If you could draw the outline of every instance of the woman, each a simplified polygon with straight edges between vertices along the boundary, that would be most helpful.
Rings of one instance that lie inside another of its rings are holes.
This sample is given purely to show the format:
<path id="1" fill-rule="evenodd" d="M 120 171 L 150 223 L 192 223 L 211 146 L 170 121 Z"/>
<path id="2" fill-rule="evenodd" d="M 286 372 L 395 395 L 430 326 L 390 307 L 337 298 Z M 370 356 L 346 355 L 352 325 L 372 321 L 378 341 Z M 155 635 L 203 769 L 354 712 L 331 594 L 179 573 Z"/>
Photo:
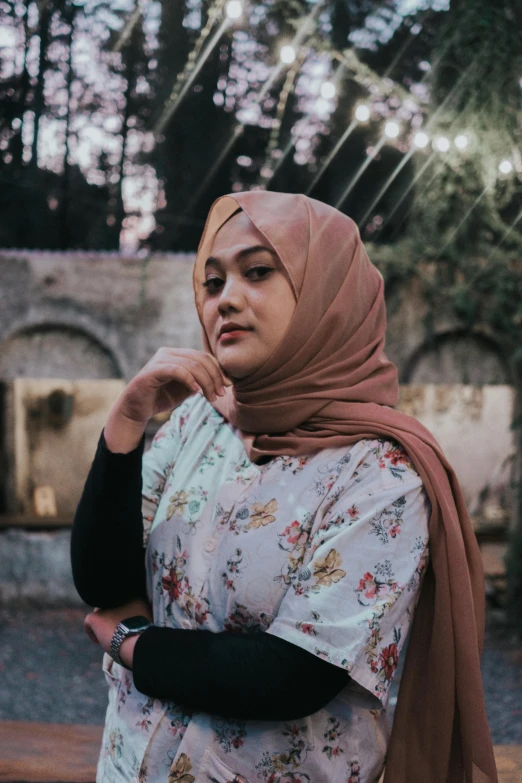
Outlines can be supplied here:
<path id="1" fill-rule="evenodd" d="M 73 571 L 79 594 L 96 609 L 86 617 L 86 631 L 105 651 L 103 667 L 110 690 L 97 782 L 162 782 L 377 783 L 385 764 L 385 783 L 489 783 L 497 779 L 485 711 L 479 664 L 484 626 L 484 590 L 480 556 L 456 477 L 432 435 L 413 418 L 392 409 L 398 398 L 397 370 L 383 353 L 386 324 L 382 277 L 368 259 L 354 222 L 331 207 L 302 195 L 254 191 L 220 197 L 209 213 L 194 266 L 194 290 L 205 350 L 161 349 L 121 393 L 110 413 L 76 516 L 72 541 Z M 386 716 L 389 689 L 410 626 L 411 632 L 391 737 Z M 175 408 L 143 458 L 143 430 L 151 415 Z"/>

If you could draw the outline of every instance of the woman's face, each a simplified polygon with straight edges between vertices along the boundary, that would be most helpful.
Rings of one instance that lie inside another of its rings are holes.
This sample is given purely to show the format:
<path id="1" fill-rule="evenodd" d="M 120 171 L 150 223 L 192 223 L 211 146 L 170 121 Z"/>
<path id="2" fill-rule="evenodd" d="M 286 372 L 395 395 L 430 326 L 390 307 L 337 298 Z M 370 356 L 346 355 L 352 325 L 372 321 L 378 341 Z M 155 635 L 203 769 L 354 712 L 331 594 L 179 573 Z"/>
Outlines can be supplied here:
<path id="1" fill-rule="evenodd" d="M 205 261 L 205 285 L 202 308 L 202 320 L 212 351 L 224 371 L 232 380 L 245 378 L 263 365 L 277 347 L 284 335 L 296 306 L 296 301 L 288 275 L 279 257 L 267 246 L 264 238 L 244 212 L 239 212 L 227 221 L 216 234 L 210 257 Z M 236 332 L 229 337 L 219 337 L 220 328 L 231 321 L 249 330 Z"/>

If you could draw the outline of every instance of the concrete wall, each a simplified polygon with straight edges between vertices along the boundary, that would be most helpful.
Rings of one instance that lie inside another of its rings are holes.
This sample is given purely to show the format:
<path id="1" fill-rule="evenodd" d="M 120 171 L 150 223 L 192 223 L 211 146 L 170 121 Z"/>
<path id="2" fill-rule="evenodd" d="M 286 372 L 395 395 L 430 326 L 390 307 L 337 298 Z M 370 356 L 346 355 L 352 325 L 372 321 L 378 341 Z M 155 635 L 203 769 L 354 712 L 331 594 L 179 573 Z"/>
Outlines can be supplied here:
<path id="1" fill-rule="evenodd" d="M 76 390 L 81 379 L 131 379 L 161 345 L 201 348 L 200 327 L 193 300 L 192 281 L 193 254 L 161 254 L 126 258 L 113 254 L 81 253 L 52 253 L 4 250 L 0 252 L 0 379 L 27 378 L 56 379 L 61 385 L 70 380 Z M 387 291 L 388 323 L 386 353 L 398 367 L 401 384 L 401 407 L 419 418 L 436 436 L 457 473 L 476 524 L 506 524 L 510 511 L 509 477 L 513 461 L 513 440 L 509 425 L 513 402 L 512 379 L 500 344 L 480 327 L 470 336 L 452 312 L 437 312 L 428 336 L 425 325 L 427 310 L 415 279 L 402 288 Z M 69 574 L 69 531 L 0 530 L 0 603 L 40 602 L 45 605 L 79 603 Z M 56 482 L 59 505 L 70 514 L 80 492 L 81 476 L 101 427 L 109 397 L 99 401 L 98 412 L 71 425 L 71 442 L 85 442 L 78 453 L 80 468 L 70 482 L 59 481 L 67 466 L 57 455 L 66 433 L 45 436 L 26 458 L 32 480 Z M 20 490 L 21 510 L 26 510 L 31 487 L 26 475 L 26 490 Z M 41 388 L 51 389 L 48 379 Z M 62 490 L 68 483 L 69 495 Z"/>
<path id="2" fill-rule="evenodd" d="M 56 517 L 73 518 L 96 448 L 99 436 L 111 407 L 125 385 L 124 380 L 85 380 L 19 379 L 6 382 L 6 400 L 10 418 L 6 423 L 5 453 L 12 459 L 8 469 L 9 480 L 5 488 L 5 513 L 35 517 L 34 492 L 37 487 L 50 487 L 55 497 Z M 63 419 L 55 414 L 48 401 L 58 393 L 66 402 L 66 415 Z"/>
<path id="3" fill-rule="evenodd" d="M 133 377 L 160 346 L 167 345 L 200 348 L 200 327 L 193 300 L 191 279 L 193 255 L 159 255 L 150 259 L 137 257 L 123 258 L 111 254 L 10 252 L 0 250 L 0 377 L 56 377 L 60 378 Z M 101 374 L 102 354 L 109 363 L 105 375 Z"/>
<path id="4" fill-rule="evenodd" d="M 17 377 L 82 378 L 122 377 L 128 380 L 145 364 L 158 348 L 164 345 L 201 349 L 200 326 L 194 303 L 192 285 L 193 254 L 160 254 L 127 258 L 111 254 L 0 250 L 0 379 Z M 451 312 L 437 312 L 433 328 L 434 336 L 427 336 L 424 322 L 427 307 L 415 279 L 400 289 L 394 288 L 386 292 L 388 316 L 386 352 L 399 369 L 401 383 L 512 384 L 501 345 L 479 328 L 474 335 L 463 334 L 463 326 Z"/>
<path id="5" fill-rule="evenodd" d="M 427 384 L 423 385 L 402 385 L 399 408 L 418 419 L 436 438 L 456 474 L 463 491 L 464 497 L 476 529 L 495 526 L 510 526 L 515 522 L 511 517 L 512 510 L 511 481 L 513 477 L 515 450 L 513 432 L 510 427 L 514 408 L 514 389 L 505 385 L 486 385 L 482 386 Z"/>

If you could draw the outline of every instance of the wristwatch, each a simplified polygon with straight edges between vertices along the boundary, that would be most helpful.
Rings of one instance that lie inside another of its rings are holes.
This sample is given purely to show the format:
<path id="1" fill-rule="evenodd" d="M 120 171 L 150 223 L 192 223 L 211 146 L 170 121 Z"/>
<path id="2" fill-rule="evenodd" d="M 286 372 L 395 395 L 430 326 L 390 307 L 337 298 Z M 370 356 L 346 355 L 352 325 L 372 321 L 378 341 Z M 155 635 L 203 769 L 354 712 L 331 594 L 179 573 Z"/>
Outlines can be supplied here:
<path id="1" fill-rule="evenodd" d="M 145 630 L 153 624 L 146 617 L 137 615 L 127 618 L 121 621 L 116 628 L 110 644 L 110 655 L 114 661 L 125 668 L 129 669 L 130 667 L 126 666 L 119 657 L 119 653 L 122 642 L 128 637 L 140 633 Z"/>

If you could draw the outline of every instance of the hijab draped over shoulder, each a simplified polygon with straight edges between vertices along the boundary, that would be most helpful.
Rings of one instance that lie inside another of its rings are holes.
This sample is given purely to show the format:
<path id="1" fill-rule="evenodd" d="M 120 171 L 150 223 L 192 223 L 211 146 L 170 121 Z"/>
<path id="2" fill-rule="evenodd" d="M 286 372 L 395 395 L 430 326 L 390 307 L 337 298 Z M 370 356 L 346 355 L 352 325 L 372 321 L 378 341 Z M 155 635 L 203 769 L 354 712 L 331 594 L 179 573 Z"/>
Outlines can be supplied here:
<path id="1" fill-rule="evenodd" d="M 430 558 L 413 621 L 385 767 L 385 783 L 496 783 L 497 775 L 487 720 L 480 667 L 485 623 L 484 575 L 480 553 L 456 474 L 433 436 L 416 418 L 394 409 L 399 395 L 397 367 L 384 354 L 386 319 L 383 277 L 368 257 L 355 222 L 334 208 L 301 194 L 254 191 L 222 196 L 210 208 L 194 266 L 195 301 L 202 324 L 204 266 L 219 228 L 235 213 L 242 209 L 278 255 L 289 274 L 297 305 L 284 337 L 267 361 L 257 370 L 226 390 L 226 395 L 211 404 L 237 428 L 252 462 L 266 455 L 302 455 L 318 449 L 348 446 L 363 438 L 390 437 L 402 444 L 420 475 L 431 503 L 430 532 Z M 212 352 L 204 327 L 202 336 L 205 350 Z"/>

